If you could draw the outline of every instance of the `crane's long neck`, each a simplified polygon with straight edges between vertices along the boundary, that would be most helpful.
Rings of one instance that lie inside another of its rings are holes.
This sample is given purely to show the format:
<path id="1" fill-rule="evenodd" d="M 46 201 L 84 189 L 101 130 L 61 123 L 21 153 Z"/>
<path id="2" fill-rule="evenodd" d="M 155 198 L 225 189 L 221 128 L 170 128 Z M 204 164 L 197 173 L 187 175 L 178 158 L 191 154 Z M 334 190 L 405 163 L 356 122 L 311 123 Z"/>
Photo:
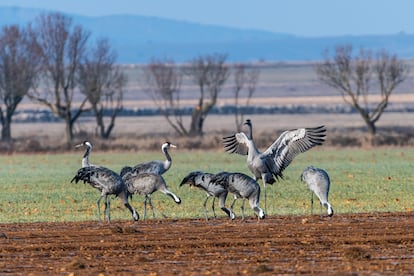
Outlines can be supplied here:
<path id="1" fill-rule="evenodd" d="M 247 136 L 249 140 L 249 144 L 248 146 L 249 148 L 248 157 L 252 157 L 258 153 L 260 152 L 258 150 L 253 139 L 253 128 L 250 122 L 248 125 L 248 131 Z"/>
<path id="2" fill-rule="evenodd" d="M 204 182 L 206 181 L 201 181 L 203 182 L 197 183 L 197 187 L 198 187 L 203 190 L 207 192 L 208 194 L 210 191 L 209 187 L 210 185 L 210 181 Z"/>
<path id="3" fill-rule="evenodd" d="M 253 140 L 253 131 L 251 123 L 249 123 L 248 126 L 248 138 L 251 140 Z"/>
<path id="4" fill-rule="evenodd" d="M 168 148 L 167 147 L 163 147 L 163 149 L 162 149 L 166 157 L 166 160 L 164 162 L 164 167 L 167 171 L 171 166 L 172 162 L 172 159 L 168 151 Z"/>
<path id="5" fill-rule="evenodd" d="M 91 147 L 88 146 L 83 157 L 82 162 L 82 167 L 88 167 L 90 166 L 89 157 L 91 151 Z"/>

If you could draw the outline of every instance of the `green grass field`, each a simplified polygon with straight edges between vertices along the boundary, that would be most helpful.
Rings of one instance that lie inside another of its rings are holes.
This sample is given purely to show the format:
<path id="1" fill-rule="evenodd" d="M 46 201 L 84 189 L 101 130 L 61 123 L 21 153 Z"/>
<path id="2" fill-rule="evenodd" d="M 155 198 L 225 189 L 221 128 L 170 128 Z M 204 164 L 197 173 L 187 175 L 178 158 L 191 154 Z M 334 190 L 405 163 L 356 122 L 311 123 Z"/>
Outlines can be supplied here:
<path id="1" fill-rule="evenodd" d="M 316 148 L 297 157 L 285 172 L 285 178 L 272 186 L 267 186 L 268 201 L 267 211 L 268 215 L 289 215 L 310 214 L 310 192 L 304 184 L 300 182 L 300 174 L 309 164 L 326 169 L 331 177 L 330 201 L 336 213 L 413 211 L 414 179 L 413 169 L 414 149 L 400 148 L 365 150 L 361 149 L 342 149 Z M 4 155 L 0 157 L 2 166 L 0 172 L 0 223 L 58 221 L 74 221 L 97 220 L 97 211 L 96 202 L 100 192 L 82 183 L 74 184 L 70 182 L 80 165 L 83 152 L 76 153 L 28 155 Z M 183 199 L 181 205 L 175 204 L 171 198 L 159 192 L 153 193 L 152 200 L 157 209 L 170 218 L 190 218 L 203 217 L 202 203 L 205 198 L 205 192 L 188 186 L 179 187 L 182 178 L 190 172 L 196 170 L 215 173 L 223 170 L 243 172 L 249 175 L 244 156 L 231 155 L 218 151 L 200 152 L 182 151 L 176 150 L 172 152 L 173 166 L 164 176 L 170 189 Z M 119 172 L 124 165 L 132 165 L 144 161 L 163 158 L 159 152 L 127 153 L 93 152 L 90 162 L 108 167 Z M 118 199 L 111 198 L 111 219 L 132 220 L 131 214 L 122 205 Z M 143 212 L 143 197 L 135 195 L 131 202 L 142 218 Z M 241 200 L 235 207 L 236 214 L 240 217 Z M 246 215 L 251 216 L 254 214 L 246 202 Z M 317 201 L 314 207 L 314 213 L 319 214 L 319 205 Z M 216 212 L 220 217 L 224 214 L 216 204 Z M 233 197 L 229 196 L 226 203 L 231 203 Z M 158 211 L 156 218 L 163 218 Z M 212 198 L 207 205 L 210 209 Z M 147 218 L 152 218 L 150 211 Z"/>

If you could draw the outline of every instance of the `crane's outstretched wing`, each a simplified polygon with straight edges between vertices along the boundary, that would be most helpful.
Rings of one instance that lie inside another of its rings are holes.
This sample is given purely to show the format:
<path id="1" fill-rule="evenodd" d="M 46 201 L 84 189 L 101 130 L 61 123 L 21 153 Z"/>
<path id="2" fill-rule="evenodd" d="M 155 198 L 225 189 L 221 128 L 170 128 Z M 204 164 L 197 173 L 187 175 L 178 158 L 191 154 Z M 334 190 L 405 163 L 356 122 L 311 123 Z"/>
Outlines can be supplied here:
<path id="1" fill-rule="evenodd" d="M 286 131 L 282 133 L 279 137 L 267 150 L 263 152 L 263 157 L 272 159 L 274 163 L 273 173 L 277 174 L 281 174 L 283 170 L 287 167 L 298 154 L 305 152 L 313 147 L 318 145 L 322 145 L 325 140 L 326 136 L 326 126 L 320 126 L 313 128 L 302 128 Z"/>
<path id="2" fill-rule="evenodd" d="M 242 132 L 240 132 L 233 135 L 227 136 L 222 138 L 223 143 L 226 151 L 230 153 L 236 153 L 242 155 L 247 155 L 248 153 L 248 146 L 249 140 L 246 135 Z"/>

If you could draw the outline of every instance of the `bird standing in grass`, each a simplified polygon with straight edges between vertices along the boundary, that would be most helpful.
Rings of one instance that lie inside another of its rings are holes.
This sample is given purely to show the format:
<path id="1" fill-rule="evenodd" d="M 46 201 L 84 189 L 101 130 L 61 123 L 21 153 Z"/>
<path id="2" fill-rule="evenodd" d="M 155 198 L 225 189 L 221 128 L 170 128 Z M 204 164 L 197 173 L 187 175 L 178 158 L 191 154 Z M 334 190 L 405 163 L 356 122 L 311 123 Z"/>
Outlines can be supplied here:
<path id="1" fill-rule="evenodd" d="M 257 148 L 253 138 L 253 129 L 251 120 L 248 118 L 244 124 L 248 126 L 248 131 L 247 136 L 243 131 L 223 138 L 223 143 L 226 151 L 230 153 L 235 153 L 243 155 L 247 155 L 247 166 L 254 176 L 256 181 L 262 179 L 264 190 L 264 204 L 266 212 L 266 184 L 273 184 L 279 178 L 283 177 L 283 172 L 297 155 L 306 151 L 317 145 L 321 145 L 325 141 L 326 131 L 325 125 L 313 128 L 301 128 L 292 130 L 284 131 L 264 152 L 260 152 Z"/>
<path id="2" fill-rule="evenodd" d="M 322 214 L 322 205 L 327 208 L 328 215 L 333 217 L 334 211 L 331 205 L 328 201 L 328 196 L 330 188 L 330 179 L 328 174 L 325 170 L 311 166 L 308 166 L 303 172 L 301 176 L 301 180 L 305 182 L 311 191 L 311 211 L 313 214 L 313 195 L 316 194 L 320 201 L 321 211 Z"/>
<path id="3" fill-rule="evenodd" d="M 101 194 L 97 201 L 98 213 L 98 218 L 101 222 L 100 209 L 100 201 L 105 198 L 104 218 L 107 217 L 108 223 L 110 223 L 110 202 L 109 195 L 114 195 L 121 199 L 126 208 L 130 210 L 135 221 L 139 220 L 139 216 L 135 209 L 128 203 L 127 187 L 122 179 L 118 174 L 113 171 L 109 169 L 104 167 L 91 166 L 87 166 L 78 170 L 77 173 L 71 181 L 71 182 L 75 181 L 75 183 L 82 181 L 89 184 L 93 187 L 99 190 Z"/>

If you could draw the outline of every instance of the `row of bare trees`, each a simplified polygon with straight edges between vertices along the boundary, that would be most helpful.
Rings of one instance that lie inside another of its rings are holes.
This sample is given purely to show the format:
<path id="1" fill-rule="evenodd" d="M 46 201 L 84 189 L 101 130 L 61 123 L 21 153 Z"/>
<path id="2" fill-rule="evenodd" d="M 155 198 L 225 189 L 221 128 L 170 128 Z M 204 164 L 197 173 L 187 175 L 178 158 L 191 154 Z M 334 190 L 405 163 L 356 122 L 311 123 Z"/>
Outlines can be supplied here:
<path id="1" fill-rule="evenodd" d="M 106 38 L 98 39 L 94 45 L 89 42 L 91 34 L 79 25 L 74 25 L 71 18 L 60 13 L 42 14 L 25 28 L 16 25 L 4 26 L 0 34 L 0 96 L 1 100 L 0 113 L 0 118 L 2 126 L 2 141 L 8 141 L 12 138 L 10 128 L 12 117 L 18 105 L 25 96 L 48 107 L 55 115 L 64 120 L 66 128 L 66 141 L 69 146 L 74 136 L 73 130 L 75 122 L 84 111 L 91 110 L 95 115 L 100 132 L 103 137 L 108 137 L 113 128 L 116 115 L 120 110 L 122 101 L 123 89 L 127 79 L 116 64 L 116 55 Z M 103 118 L 103 110 L 110 108 L 113 112 L 109 125 L 105 126 Z"/>
<path id="2" fill-rule="evenodd" d="M 74 124 L 83 112 L 92 111 L 96 118 L 97 134 L 103 138 L 109 137 L 115 125 L 115 120 L 122 108 L 124 90 L 127 84 L 127 77 L 116 63 L 117 55 L 106 38 L 97 39 L 94 43 L 89 41 L 91 34 L 79 25 L 73 25 L 72 19 L 60 13 L 42 14 L 25 28 L 14 25 L 3 27 L 0 33 L 0 121 L 2 125 L 1 137 L 2 141 L 9 141 L 11 137 L 11 127 L 12 117 L 17 107 L 26 96 L 33 101 L 44 105 L 65 122 L 66 143 L 70 145 L 74 137 Z M 234 76 L 232 88 L 234 100 L 236 129 L 240 130 L 244 120 L 242 107 L 248 107 L 256 89 L 260 74 L 259 67 L 242 64 L 229 65 L 226 54 L 213 54 L 200 56 L 183 65 L 176 65 L 172 59 L 154 60 L 144 66 L 144 89 L 157 105 L 165 118 L 179 136 L 203 136 L 203 125 L 230 76 Z M 373 136 L 376 132 L 375 125 L 388 104 L 390 96 L 397 86 L 404 81 L 408 74 L 408 67 L 403 61 L 383 50 L 373 55 L 370 50 L 361 49 L 358 54 L 353 54 L 351 45 L 339 45 L 332 57 L 326 52 L 324 61 L 315 65 L 315 71 L 320 81 L 339 91 L 345 102 L 354 107 L 361 115 L 369 131 Z M 189 125 L 185 125 L 181 103 L 181 88 L 184 77 L 197 87 L 194 97 L 198 101 L 191 111 L 191 121 Z M 374 91 L 378 92 L 380 101 L 375 103 L 368 98 Z"/>
<path id="3" fill-rule="evenodd" d="M 237 128 L 240 129 L 243 121 L 243 113 L 239 111 L 241 106 L 249 106 L 252 97 L 255 91 L 260 71 L 257 67 L 250 67 L 245 64 L 237 64 L 231 67 L 226 62 L 227 55 L 222 54 L 212 54 L 210 55 L 200 56 L 194 59 L 187 64 L 178 66 L 171 60 L 154 60 L 144 67 L 145 83 L 145 90 L 160 108 L 163 115 L 168 122 L 177 133 L 182 136 L 199 136 L 203 135 L 203 128 L 204 122 L 212 108 L 216 105 L 219 94 L 223 89 L 223 86 L 231 75 L 230 70 L 234 69 L 234 94 L 236 110 L 235 121 Z M 192 83 L 198 87 L 198 94 L 193 96 L 197 99 L 197 103 L 192 109 L 190 126 L 186 126 L 183 119 L 183 112 L 180 102 L 180 92 L 182 81 L 184 77 L 189 78 Z M 242 104 L 240 101 L 241 91 L 245 85 L 248 91 L 244 98 L 246 102 Z"/>
<path id="4" fill-rule="evenodd" d="M 171 60 L 155 60 L 145 67 L 146 85 L 146 90 L 151 96 L 154 101 L 161 109 L 166 119 L 179 135 L 202 135 L 203 123 L 212 107 L 216 104 L 218 95 L 229 76 L 229 67 L 225 62 L 226 56 L 220 54 L 203 56 L 195 59 L 180 70 Z M 377 131 L 376 124 L 388 105 L 391 95 L 395 88 L 407 78 L 410 69 L 406 63 L 385 50 L 381 50 L 374 54 L 369 50 L 362 48 L 355 54 L 351 45 L 338 45 L 332 57 L 327 49 L 322 62 L 316 63 L 315 70 L 317 76 L 321 82 L 330 86 L 339 92 L 345 102 L 359 112 L 366 125 L 371 140 Z M 250 101 L 254 94 L 260 73 L 258 67 L 237 64 L 232 67 L 234 74 L 233 94 L 235 101 L 235 122 L 237 130 L 240 131 L 243 121 L 243 115 L 239 106 L 250 106 Z M 188 77 L 199 87 L 198 104 L 192 109 L 192 118 L 189 130 L 184 125 L 180 105 L 180 87 L 184 76 Z M 245 87 L 248 92 L 241 97 L 241 92 Z M 245 101 L 242 105 L 241 101 Z"/>
<path id="5" fill-rule="evenodd" d="M 97 40 L 94 44 L 90 43 L 90 33 L 78 25 L 73 25 L 71 18 L 59 13 L 42 14 L 32 23 L 25 27 L 15 25 L 3 27 L 0 37 L 0 94 L 1 98 L 0 115 L 2 126 L 2 141 L 8 141 L 12 138 L 10 128 L 14 111 L 25 96 L 48 107 L 53 113 L 65 122 L 66 143 L 70 145 L 74 137 L 74 125 L 83 112 L 92 111 L 96 118 L 97 132 L 103 138 L 108 138 L 115 125 L 116 116 L 122 109 L 124 88 L 128 85 L 126 76 L 116 63 L 116 54 L 107 39 L 103 38 Z M 218 96 L 230 75 L 230 67 L 226 62 L 227 56 L 222 53 L 197 57 L 186 66 L 177 67 L 172 60 L 154 60 L 145 67 L 145 90 L 161 109 L 164 116 L 179 135 L 186 136 L 202 135 L 203 123 L 210 111 L 216 104 Z M 180 90 L 183 76 L 190 78 L 199 89 L 198 104 L 193 108 L 190 126 L 184 126 L 182 110 L 180 106 Z M 248 82 L 249 90 L 248 99 L 252 98 L 259 75 L 258 69 L 250 70 L 246 73 L 245 64 L 235 65 L 236 86 L 236 105 L 239 105 L 238 98 L 244 83 Z M 242 114 L 237 113 L 236 122 L 240 128 Z M 103 117 L 109 113 L 109 118 Z"/>

